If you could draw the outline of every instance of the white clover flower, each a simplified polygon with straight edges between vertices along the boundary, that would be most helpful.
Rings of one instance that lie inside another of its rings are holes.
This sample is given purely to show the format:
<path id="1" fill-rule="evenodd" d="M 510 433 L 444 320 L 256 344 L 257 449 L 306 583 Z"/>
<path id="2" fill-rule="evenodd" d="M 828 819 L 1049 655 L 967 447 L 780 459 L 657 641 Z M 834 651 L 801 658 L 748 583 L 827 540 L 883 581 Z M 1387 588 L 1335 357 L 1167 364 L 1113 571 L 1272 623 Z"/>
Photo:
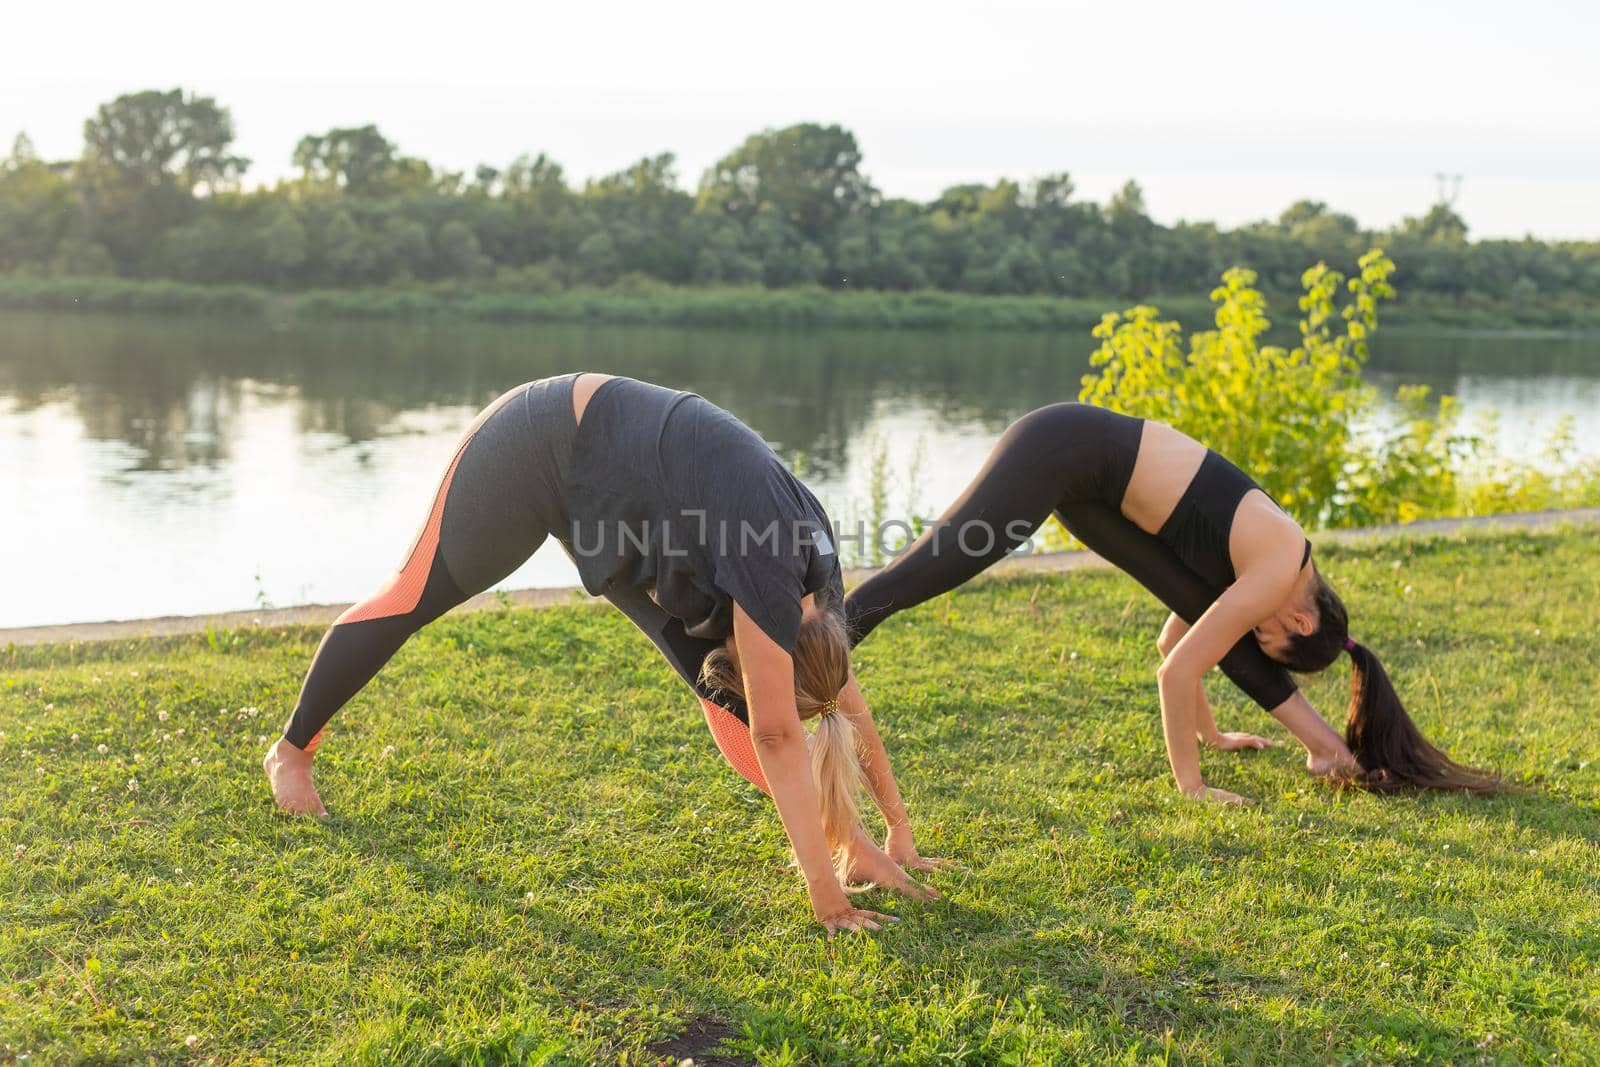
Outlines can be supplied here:
<path id="1" fill-rule="evenodd" d="M 50 711 L 54 709 L 54 703 L 46 703 L 43 710 Z"/>
<path id="2" fill-rule="evenodd" d="M 395 753 L 395 747 L 393 744 L 385 746 L 380 755 L 380 759 L 386 759 Z"/>
<path id="3" fill-rule="evenodd" d="M 162 722 L 168 721 L 169 717 L 169 712 L 165 710 L 158 710 L 158 720 Z"/>
<path id="4" fill-rule="evenodd" d="M 162 742 L 170 742 L 172 739 L 172 735 L 169 733 L 163 733 L 162 738 Z"/>
<path id="5" fill-rule="evenodd" d="M 102 743 L 97 746 L 97 752 L 101 754 L 105 754 L 109 751 L 107 744 Z"/>
<path id="6" fill-rule="evenodd" d="M 180 738 L 185 735 L 185 728 L 180 728 L 175 731 L 175 736 Z"/>
<path id="7" fill-rule="evenodd" d="M 201 763 L 201 759 L 197 756 L 191 758 L 190 763 L 194 766 L 199 766 Z"/>
<path id="8" fill-rule="evenodd" d="M 13 855 L 19 857 L 23 855 L 27 849 L 27 845 L 19 843 L 14 847 Z"/>
<path id="9" fill-rule="evenodd" d="M 137 794 L 140 790 L 140 786 L 138 782 L 135 778 L 131 778 L 128 780 L 127 787 L 128 791 Z"/>
<path id="10" fill-rule="evenodd" d="M 79 734 L 73 733 L 70 737 L 71 743 L 77 743 L 80 738 Z"/>
<path id="11" fill-rule="evenodd" d="M 185 1045 L 191 1050 L 197 1047 L 200 1041 L 199 1035 L 191 1034 L 185 1038 Z"/>

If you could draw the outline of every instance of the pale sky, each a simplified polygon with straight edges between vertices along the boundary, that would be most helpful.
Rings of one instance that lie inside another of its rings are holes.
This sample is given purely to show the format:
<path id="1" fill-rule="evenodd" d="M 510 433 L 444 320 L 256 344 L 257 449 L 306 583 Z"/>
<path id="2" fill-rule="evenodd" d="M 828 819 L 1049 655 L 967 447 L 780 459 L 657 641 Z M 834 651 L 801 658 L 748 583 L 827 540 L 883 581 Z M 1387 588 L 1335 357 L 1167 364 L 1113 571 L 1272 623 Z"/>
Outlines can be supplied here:
<path id="1" fill-rule="evenodd" d="M 0 150 L 24 130 L 47 158 L 76 156 L 84 118 L 122 91 L 180 86 L 214 97 L 233 112 L 239 151 L 254 161 L 246 180 L 263 183 L 291 173 L 290 154 L 302 134 L 373 122 L 406 153 L 452 169 L 505 164 L 522 152 L 548 152 L 577 180 L 619 169 L 645 154 L 675 151 L 684 187 L 754 130 L 801 121 L 840 123 L 857 134 L 867 175 L 888 195 L 927 199 L 949 184 L 1071 171 L 1083 197 L 1101 200 L 1129 177 L 1143 184 L 1154 217 L 1215 220 L 1227 226 L 1275 215 L 1297 198 L 1321 199 L 1375 228 L 1428 208 L 1439 171 L 1464 177 L 1457 206 L 1477 236 L 1600 238 L 1600 68 L 1591 57 L 1600 36 L 1600 6 L 1588 1 L 1263 3 L 970 1 L 966 3 L 805 2 L 427 4 L 338 0 L 265 4 L 91 2 L 14 5 L 7 10 L 5 60 L 0 66 Z"/>

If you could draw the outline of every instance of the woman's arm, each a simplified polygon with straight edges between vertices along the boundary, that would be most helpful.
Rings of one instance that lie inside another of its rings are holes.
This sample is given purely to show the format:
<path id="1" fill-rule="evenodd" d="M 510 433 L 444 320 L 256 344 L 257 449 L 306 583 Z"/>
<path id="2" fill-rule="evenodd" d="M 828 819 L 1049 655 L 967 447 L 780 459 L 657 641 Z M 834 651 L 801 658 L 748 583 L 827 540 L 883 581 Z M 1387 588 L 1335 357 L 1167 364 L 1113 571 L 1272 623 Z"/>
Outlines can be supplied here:
<path id="1" fill-rule="evenodd" d="M 752 742 L 758 761 L 802 871 L 815 915 L 831 933 L 837 930 L 880 929 L 879 922 L 893 917 L 853 907 L 836 876 L 823 829 L 805 739 L 794 701 L 792 657 L 763 632 L 736 602 L 734 606 L 734 631 L 745 688 Z"/>
<path id="2" fill-rule="evenodd" d="M 1283 703 L 1271 709 L 1271 713 L 1307 750 L 1307 768 L 1312 774 L 1325 775 L 1343 769 L 1352 769 L 1356 764 L 1343 739 L 1316 710 L 1303 693 L 1296 689 Z M 1202 684 L 1198 698 L 1198 733 L 1202 741 L 1223 750 L 1277 746 L 1277 742 L 1246 733 L 1222 733 L 1216 729 Z M 1171 653 L 1189 628 L 1188 624 L 1176 614 L 1170 614 L 1157 643 L 1163 658 Z"/>
<path id="3" fill-rule="evenodd" d="M 1268 617 L 1289 595 L 1296 573 L 1297 545 L 1292 556 L 1286 546 L 1265 545 L 1257 556 L 1257 563 L 1224 592 L 1178 641 L 1157 671 L 1164 732 L 1171 767 L 1180 788 L 1187 796 L 1241 802 L 1243 797 L 1207 787 L 1200 772 L 1196 737 L 1200 726 L 1203 675 L 1262 619 Z"/>
<path id="4" fill-rule="evenodd" d="M 1224 751 L 1234 751 L 1278 746 L 1279 742 L 1245 732 L 1221 732 L 1215 724 L 1212 708 L 1202 682 L 1195 697 L 1197 735 L 1203 743 Z M 1188 623 L 1174 613 L 1169 615 L 1157 640 L 1157 645 L 1163 659 L 1170 654 L 1189 629 Z"/>
<path id="5" fill-rule="evenodd" d="M 840 698 L 840 706 L 857 730 L 859 747 L 868 788 L 887 825 L 886 853 L 897 863 L 906 869 L 935 870 L 949 866 L 946 861 L 920 856 L 885 746 L 877 730 L 866 700 L 852 669 L 849 681 Z"/>
<path id="6" fill-rule="evenodd" d="M 897 830 L 910 834 L 910 823 L 889 760 L 888 755 L 852 669 L 848 682 L 839 699 L 840 707 L 857 729 L 859 749 L 868 789 L 892 836 Z"/>
<path id="7" fill-rule="evenodd" d="M 1306 763 L 1308 771 L 1319 776 L 1342 770 L 1351 771 L 1357 769 L 1357 764 L 1343 738 L 1327 722 L 1303 694 L 1297 690 L 1283 703 L 1272 709 L 1271 714 L 1300 741 L 1308 753 Z"/>

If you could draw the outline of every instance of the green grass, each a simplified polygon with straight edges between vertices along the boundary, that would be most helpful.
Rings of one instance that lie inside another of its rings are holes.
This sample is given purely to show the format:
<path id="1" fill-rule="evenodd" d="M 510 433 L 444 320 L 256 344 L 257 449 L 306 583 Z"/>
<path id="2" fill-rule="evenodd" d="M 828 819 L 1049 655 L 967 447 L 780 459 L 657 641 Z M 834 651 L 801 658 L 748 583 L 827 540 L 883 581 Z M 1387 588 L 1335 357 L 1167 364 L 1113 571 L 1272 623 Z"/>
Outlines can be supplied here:
<path id="1" fill-rule="evenodd" d="M 1303 774 L 1294 750 L 1201 757 L 1210 782 L 1260 799 L 1248 809 L 1196 805 L 1177 796 L 1165 764 L 1152 676 L 1159 609 L 1127 579 L 1107 572 L 986 580 L 884 625 L 858 657 L 926 852 L 962 861 L 931 906 L 866 896 L 904 919 L 882 935 L 825 940 L 813 923 L 771 804 L 719 762 L 694 703 L 626 620 L 602 608 L 497 612 L 447 619 L 418 636 L 334 724 L 318 764 L 333 818 L 324 824 L 274 816 L 257 761 L 292 700 L 318 634 L 306 628 L 0 652 L 0 1062 L 652 1062 L 710 1051 L 760 1062 L 1594 1062 L 1600 1043 L 1600 699 L 1594 682 L 1600 538 L 1594 531 L 1408 542 L 1323 550 L 1324 567 L 1351 603 L 1358 637 L 1381 651 L 1422 729 L 1461 758 L 1502 768 L 1527 791 L 1493 800 L 1341 794 Z M 1283 731 L 1218 683 L 1223 728 Z M 1308 686 L 1317 706 L 1336 716 L 1348 675 L 1342 664 Z"/>

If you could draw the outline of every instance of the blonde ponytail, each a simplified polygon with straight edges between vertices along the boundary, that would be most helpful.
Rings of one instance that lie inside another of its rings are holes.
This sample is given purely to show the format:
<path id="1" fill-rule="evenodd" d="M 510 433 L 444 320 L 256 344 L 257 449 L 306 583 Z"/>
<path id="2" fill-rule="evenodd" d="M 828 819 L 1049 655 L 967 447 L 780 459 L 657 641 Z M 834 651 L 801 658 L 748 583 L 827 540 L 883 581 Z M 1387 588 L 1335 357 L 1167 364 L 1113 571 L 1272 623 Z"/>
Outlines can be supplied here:
<path id="1" fill-rule="evenodd" d="M 832 850 L 836 870 L 842 884 L 848 883 L 849 849 L 860 826 L 858 799 L 864 786 L 856 729 L 846 716 L 834 709 L 820 715 L 811 749 L 813 779 L 819 802 L 822 826 Z"/>
<path id="2" fill-rule="evenodd" d="M 856 728 L 838 708 L 838 696 L 850 679 L 849 640 L 841 617 L 831 610 L 808 612 L 802 620 L 793 655 L 796 710 L 802 720 L 817 717 L 816 731 L 810 746 L 814 786 L 818 795 L 821 821 L 843 883 L 849 848 L 860 828 L 858 798 L 864 786 Z M 741 672 L 726 650 L 719 647 L 702 664 L 701 683 L 706 689 L 745 699 Z"/>

